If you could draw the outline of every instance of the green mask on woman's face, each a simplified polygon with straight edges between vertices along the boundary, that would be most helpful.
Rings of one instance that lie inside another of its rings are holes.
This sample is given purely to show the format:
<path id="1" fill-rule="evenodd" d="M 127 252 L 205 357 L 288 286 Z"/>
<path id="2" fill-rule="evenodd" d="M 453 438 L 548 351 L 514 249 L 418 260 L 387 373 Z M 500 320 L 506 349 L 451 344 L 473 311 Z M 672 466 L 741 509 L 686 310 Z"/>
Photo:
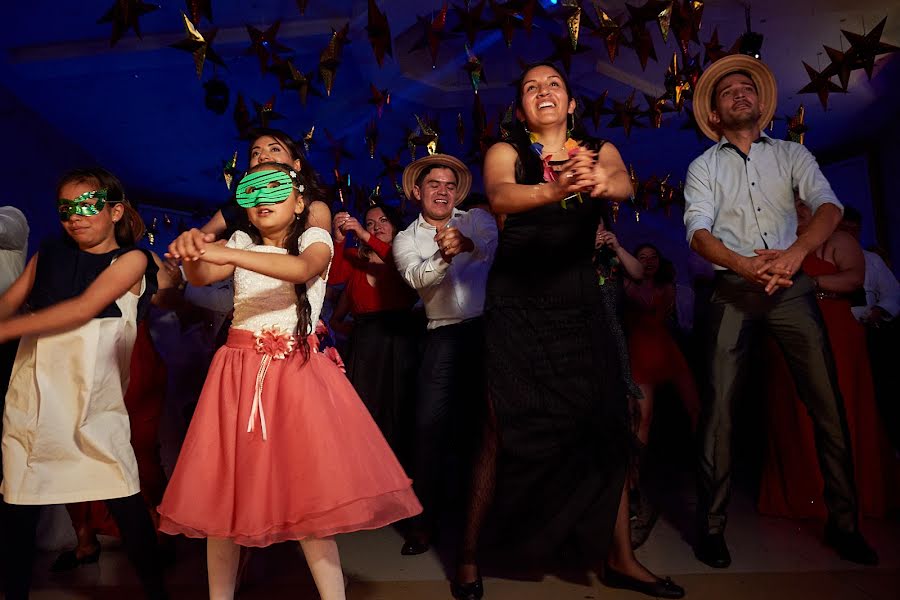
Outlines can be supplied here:
<path id="1" fill-rule="evenodd" d="M 62 222 L 68 221 L 71 216 L 76 215 L 87 217 L 95 216 L 101 212 L 106 204 L 107 194 L 107 189 L 103 189 L 86 192 L 72 200 L 62 199 L 58 199 L 57 204 L 59 217 Z M 94 200 L 94 202 L 89 202 L 89 200 Z"/>

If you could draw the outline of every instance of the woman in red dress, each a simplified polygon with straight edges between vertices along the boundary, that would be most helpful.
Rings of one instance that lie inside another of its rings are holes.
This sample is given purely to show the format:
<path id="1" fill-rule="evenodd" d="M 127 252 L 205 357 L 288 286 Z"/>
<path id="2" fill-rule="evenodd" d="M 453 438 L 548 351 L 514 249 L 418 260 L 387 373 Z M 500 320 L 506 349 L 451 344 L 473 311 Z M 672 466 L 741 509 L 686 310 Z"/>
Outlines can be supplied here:
<path id="1" fill-rule="evenodd" d="M 417 293 L 407 285 L 395 266 L 391 252 L 392 239 L 401 228 L 399 216 L 393 208 L 382 204 L 372 204 L 363 214 L 363 224 L 346 212 L 338 212 L 333 219 L 334 258 L 328 281 L 330 285 L 346 284 L 330 321 L 331 329 L 349 334 L 347 361 L 347 375 L 385 437 L 396 453 L 403 454 L 405 422 L 412 412 L 414 387 L 418 366 L 416 358 L 419 335 L 423 325 L 413 317 L 412 308 L 418 299 Z M 345 236 L 352 231 L 359 241 L 359 248 L 347 248 Z M 352 315 L 353 321 L 345 321 L 346 315 Z"/>
<path id="2" fill-rule="evenodd" d="M 818 302 L 829 338 L 850 433 L 860 511 L 863 516 L 884 517 L 891 505 L 900 470 L 892 454 L 877 413 L 864 328 L 851 314 L 850 294 L 862 285 L 865 272 L 864 256 L 858 242 L 846 232 L 838 230 L 821 246 L 807 256 L 802 265 L 803 270 L 816 281 Z M 758 506 L 761 513 L 774 516 L 826 519 L 827 513 L 822 498 L 823 481 L 817 464 L 812 425 L 793 387 L 783 356 L 774 346 L 771 355 L 767 456 L 762 476 Z M 799 231 L 806 227 L 812 215 L 804 203 L 796 202 Z"/>

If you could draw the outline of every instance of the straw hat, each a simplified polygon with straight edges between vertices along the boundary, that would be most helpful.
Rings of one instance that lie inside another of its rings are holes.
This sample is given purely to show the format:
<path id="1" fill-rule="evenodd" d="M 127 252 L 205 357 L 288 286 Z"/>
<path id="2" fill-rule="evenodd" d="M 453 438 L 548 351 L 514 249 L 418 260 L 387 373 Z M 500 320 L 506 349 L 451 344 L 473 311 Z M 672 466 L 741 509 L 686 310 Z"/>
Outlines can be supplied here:
<path id="1" fill-rule="evenodd" d="M 721 132 L 716 130 L 708 118 L 712 111 L 711 100 L 715 85 L 722 77 L 736 71 L 744 71 L 749 73 L 756 86 L 759 102 L 763 110 L 759 120 L 759 129 L 764 129 L 772 120 L 776 109 L 777 97 L 777 86 L 771 70 L 760 60 L 744 54 L 735 54 L 721 58 L 710 65 L 703 73 L 697 83 L 693 96 L 693 109 L 697 124 L 706 136 L 717 142 L 721 139 Z"/>
<path id="2" fill-rule="evenodd" d="M 458 206 L 467 196 L 471 188 L 472 177 L 469 169 L 463 162 L 451 155 L 436 153 L 419 159 L 408 165 L 404 170 L 402 178 L 402 185 L 404 193 L 409 199 L 416 200 L 412 190 L 420 173 L 429 166 L 438 165 L 450 168 L 454 171 L 457 177 L 457 192 L 454 206 Z"/>

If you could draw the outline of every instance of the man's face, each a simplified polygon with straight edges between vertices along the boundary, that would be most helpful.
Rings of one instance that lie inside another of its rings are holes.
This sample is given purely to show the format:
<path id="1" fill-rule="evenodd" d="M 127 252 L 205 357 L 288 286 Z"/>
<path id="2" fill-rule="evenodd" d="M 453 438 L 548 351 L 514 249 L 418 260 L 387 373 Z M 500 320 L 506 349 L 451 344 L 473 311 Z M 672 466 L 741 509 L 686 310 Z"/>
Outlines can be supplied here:
<path id="1" fill-rule="evenodd" d="M 741 73 L 733 73 L 720 80 L 714 90 L 716 106 L 710 114 L 710 121 L 722 130 L 736 130 L 759 122 L 761 112 L 764 108 L 760 103 L 756 87 L 753 81 L 748 76 Z"/>
<path id="2" fill-rule="evenodd" d="M 455 172 L 448 168 L 438 167 L 429 171 L 420 185 L 413 186 L 413 193 L 420 202 L 423 215 L 429 220 L 440 221 L 448 219 L 452 214 L 457 199 L 457 178 Z"/>

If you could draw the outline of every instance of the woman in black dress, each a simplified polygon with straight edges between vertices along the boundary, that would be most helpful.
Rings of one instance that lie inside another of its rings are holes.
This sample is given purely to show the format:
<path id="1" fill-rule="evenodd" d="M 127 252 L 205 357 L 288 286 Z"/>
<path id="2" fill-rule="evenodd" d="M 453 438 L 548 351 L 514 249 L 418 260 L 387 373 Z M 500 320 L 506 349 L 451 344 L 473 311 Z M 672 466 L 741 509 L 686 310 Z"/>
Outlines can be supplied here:
<path id="1" fill-rule="evenodd" d="M 477 465 L 464 549 L 452 591 L 456 598 L 479 598 L 482 592 L 475 556 L 479 528 L 493 496 L 492 524 L 508 549 L 515 549 L 517 561 L 542 562 L 574 553 L 591 566 L 601 566 L 603 583 L 663 597 L 681 597 L 684 591 L 669 580 L 658 579 L 635 559 L 630 546 L 625 476 L 632 443 L 622 329 L 592 265 L 595 233 L 608 201 L 623 201 L 632 194 L 631 184 L 619 153 L 612 144 L 586 140 L 573 131 L 575 102 L 563 73 L 549 62 L 527 68 L 517 86 L 517 128 L 508 142 L 495 143 L 486 154 L 484 169 L 485 188 L 492 208 L 502 222 L 496 257 L 488 281 L 485 324 L 490 424 Z"/>

